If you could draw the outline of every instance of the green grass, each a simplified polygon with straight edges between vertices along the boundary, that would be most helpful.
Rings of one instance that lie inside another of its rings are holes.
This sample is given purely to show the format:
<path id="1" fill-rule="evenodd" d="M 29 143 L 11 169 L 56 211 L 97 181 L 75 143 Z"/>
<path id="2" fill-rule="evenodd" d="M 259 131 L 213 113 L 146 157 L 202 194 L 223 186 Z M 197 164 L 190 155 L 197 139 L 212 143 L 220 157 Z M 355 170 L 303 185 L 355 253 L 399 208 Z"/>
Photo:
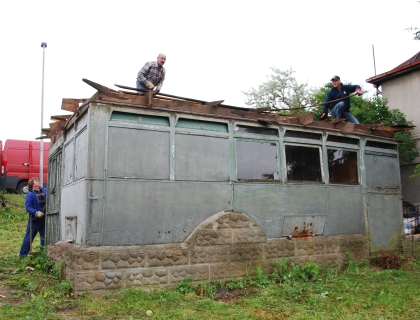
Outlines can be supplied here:
<path id="1" fill-rule="evenodd" d="M 8 208 L 0 210 L 0 294 L 7 295 L 6 298 L 0 298 L 0 319 L 147 319 L 146 310 L 153 310 L 152 319 L 348 319 L 420 319 L 420 269 L 418 259 L 405 265 L 402 270 L 381 270 L 377 267 L 350 261 L 344 270 L 318 268 L 314 263 L 300 267 L 285 259 L 279 260 L 274 266 L 276 270 L 272 275 L 262 275 L 262 269 L 258 267 L 245 279 L 229 281 L 223 284 L 217 281 L 209 283 L 193 283 L 187 279 L 171 290 L 156 290 L 149 292 L 137 289 L 112 290 L 101 296 L 87 294 L 73 299 L 68 282 L 60 279 L 60 265 L 56 266 L 43 254 L 20 260 L 18 256 L 27 221 L 27 215 L 23 208 L 24 195 L 4 194 L 10 204 Z M 217 289 L 222 286 L 230 290 L 223 301 L 218 300 Z M 311 279 L 307 278 L 308 272 L 312 275 Z"/>

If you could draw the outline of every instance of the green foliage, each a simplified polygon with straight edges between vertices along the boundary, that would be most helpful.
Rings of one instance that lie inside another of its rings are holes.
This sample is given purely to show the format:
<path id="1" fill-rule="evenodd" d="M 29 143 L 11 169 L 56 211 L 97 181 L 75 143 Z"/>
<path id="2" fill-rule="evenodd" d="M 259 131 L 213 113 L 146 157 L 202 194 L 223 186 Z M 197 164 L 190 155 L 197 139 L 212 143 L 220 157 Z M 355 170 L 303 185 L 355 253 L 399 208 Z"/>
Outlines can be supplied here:
<path id="1" fill-rule="evenodd" d="M 273 279 L 278 282 L 282 282 L 290 284 L 294 282 L 304 280 L 304 281 L 315 280 L 320 272 L 319 266 L 313 262 L 308 262 L 300 267 L 293 262 L 290 258 L 281 258 L 283 259 L 273 261 L 272 264 L 274 271 L 272 275 Z"/>
<path id="2" fill-rule="evenodd" d="M 260 263 L 256 268 L 251 271 L 251 276 L 249 279 L 249 284 L 254 286 L 261 287 L 265 287 L 269 285 L 270 283 L 268 276 L 265 276 L 264 273 L 262 265 L 263 263 L 263 259 L 260 259 Z"/>
<path id="3" fill-rule="evenodd" d="M 344 269 L 346 272 L 358 274 L 359 273 L 363 270 L 367 270 L 367 264 L 361 261 L 355 261 L 351 259 L 351 253 L 352 252 L 348 251 L 346 253 L 346 260 L 344 265 Z"/>
<path id="4" fill-rule="evenodd" d="M 416 177 L 420 177 L 420 165 L 419 163 L 416 167 L 414 172 L 413 175 L 409 176 L 412 178 Z"/>
<path id="5" fill-rule="evenodd" d="M 191 276 L 179 282 L 176 287 L 177 291 L 183 294 L 194 292 L 194 289 L 192 285 L 192 278 Z"/>
<path id="6" fill-rule="evenodd" d="M 300 268 L 302 279 L 308 281 L 317 279 L 320 270 L 319 266 L 315 263 L 313 262 L 307 262 Z"/>
<path id="7" fill-rule="evenodd" d="M 247 280 L 245 279 L 234 279 L 236 280 L 231 280 L 225 283 L 225 287 L 229 289 L 229 290 L 240 289 L 244 289 L 247 285 Z"/>
<path id="8" fill-rule="evenodd" d="M 213 298 L 215 296 L 217 289 L 218 288 L 222 286 L 220 282 L 221 281 L 215 280 L 208 282 L 201 282 L 196 285 L 195 290 L 196 294 L 200 296 L 204 296 L 209 298 Z"/>
<path id="9" fill-rule="evenodd" d="M 259 85 L 258 89 L 252 88 L 248 91 L 244 91 L 243 93 L 246 97 L 246 104 L 258 108 L 270 107 L 274 109 L 285 109 L 290 110 L 294 109 L 293 112 L 305 112 L 305 109 L 295 109 L 304 107 L 311 105 L 311 91 L 308 87 L 307 83 L 303 84 L 300 84 L 293 75 L 295 72 L 291 67 L 287 70 L 281 70 L 272 66 L 271 69 L 272 73 L 267 77 L 267 81 Z"/>
<path id="10" fill-rule="evenodd" d="M 407 120 L 405 114 L 398 109 L 389 109 L 387 100 L 382 98 L 378 95 L 374 95 L 373 97 L 353 96 L 350 98 L 351 108 L 351 112 L 358 120 L 362 124 L 371 124 L 380 123 L 388 126 L 399 125 L 412 125 L 412 122 Z M 411 136 L 410 131 L 402 131 L 394 133 L 394 138 L 399 140 L 399 153 L 401 162 L 409 164 L 413 162 L 420 154 L 415 141 Z M 314 98 L 319 105 L 314 112 L 315 119 L 319 119 L 322 113 L 323 104 L 321 104 L 326 98 L 327 93 L 332 87 L 331 83 L 328 83 L 315 92 Z"/>

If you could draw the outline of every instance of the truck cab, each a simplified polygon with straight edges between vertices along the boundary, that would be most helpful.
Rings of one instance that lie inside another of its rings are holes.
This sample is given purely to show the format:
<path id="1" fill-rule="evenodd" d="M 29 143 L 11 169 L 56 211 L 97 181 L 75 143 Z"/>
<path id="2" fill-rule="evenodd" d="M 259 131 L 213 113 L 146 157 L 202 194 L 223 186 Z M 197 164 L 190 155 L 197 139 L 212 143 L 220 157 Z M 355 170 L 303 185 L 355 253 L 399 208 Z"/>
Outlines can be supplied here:
<path id="1" fill-rule="evenodd" d="M 0 187 L 3 189 L 14 190 L 22 194 L 24 188 L 31 177 L 39 177 L 40 173 L 40 141 L 19 140 L 7 139 L 4 144 L 4 149 L 2 150 L 0 158 L 1 162 L 1 166 Z M 47 181 L 49 143 L 44 142 L 43 149 L 43 181 L 45 185 Z M 0 140 L 0 146 L 3 144 Z"/>

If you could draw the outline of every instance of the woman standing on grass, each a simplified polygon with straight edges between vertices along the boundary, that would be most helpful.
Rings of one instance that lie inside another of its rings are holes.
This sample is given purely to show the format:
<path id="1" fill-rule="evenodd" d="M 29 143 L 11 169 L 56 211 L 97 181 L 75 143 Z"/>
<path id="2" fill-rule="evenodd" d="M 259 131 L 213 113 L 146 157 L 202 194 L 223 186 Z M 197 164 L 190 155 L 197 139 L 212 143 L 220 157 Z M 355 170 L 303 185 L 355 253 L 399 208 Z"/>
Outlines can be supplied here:
<path id="1" fill-rule="evenodd" d="M 45 229 L 45 217 L 44 219 L 46 205 L 46 201 L 47 189 L 40 186 L 39 179 L 33 176 L 28 182 L 28 192 L 25 199 L 25 208 L 29 215 L 26 231 L 25 237 L 24 237 L 20 252 L 20 258 L 26 257 L 30 251 L 32 242 L 39 231 L 40 237 L 41 249 L 42 251 L 44 247 Z"/>

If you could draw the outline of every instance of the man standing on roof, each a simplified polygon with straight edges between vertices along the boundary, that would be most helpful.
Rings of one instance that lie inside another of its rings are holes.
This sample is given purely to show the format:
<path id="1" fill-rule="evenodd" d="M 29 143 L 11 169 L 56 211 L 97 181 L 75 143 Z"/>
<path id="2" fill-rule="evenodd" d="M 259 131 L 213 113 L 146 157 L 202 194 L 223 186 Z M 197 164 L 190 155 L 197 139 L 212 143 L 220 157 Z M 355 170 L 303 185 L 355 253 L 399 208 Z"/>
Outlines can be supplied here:
<path id="1" fill-rule="evenodd" d="M 359 124 L 358 120 L 350 113 L 350 99 L 349 94 L 354 92 L 358 95 L 364 94 L 363 93 L 359 85 L 345 85 L 341 83 L 339 76 L 336 75 L 331 78 L 332 85 L 333 87 L 327 94 L 322 114 L 319 120 L 325 120 L 328 115 L 328 110 L 331 109 L 331 113 L 332 117 L 336 119 L 340 119 L 345 118 L 346 122 L 350 122 L 355 124 Z"/>
<path id="2" fill-rule="evenodd" d="M 166 55 L 161 53 L 157 56 L 157 61 L 150 61 L 146 63 L 138 73 L 136 84 L 137 89 L 142 89 L 147 91 L 155 89 L 159 92 L 162 86 L 165 79 L 166 70 L 163 66 L 166 60 Z"/>

